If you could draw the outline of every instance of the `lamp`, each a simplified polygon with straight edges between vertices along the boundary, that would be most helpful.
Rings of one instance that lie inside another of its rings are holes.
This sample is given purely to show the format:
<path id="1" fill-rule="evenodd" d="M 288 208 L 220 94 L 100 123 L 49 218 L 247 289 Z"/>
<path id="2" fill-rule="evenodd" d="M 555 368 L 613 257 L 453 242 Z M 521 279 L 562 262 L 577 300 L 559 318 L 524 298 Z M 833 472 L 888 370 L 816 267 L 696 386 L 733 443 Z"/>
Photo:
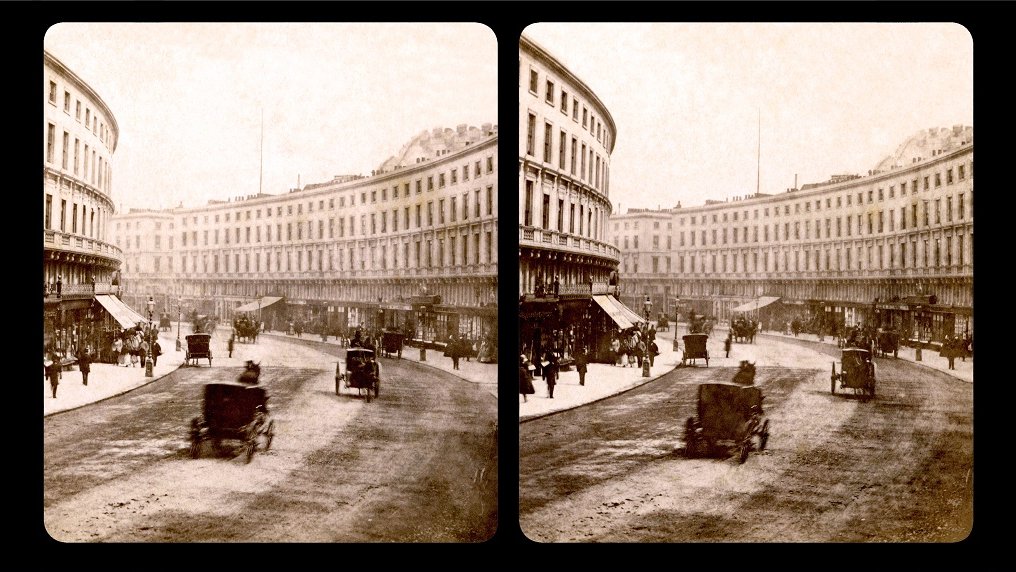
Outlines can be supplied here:
<path id="1" fill-rule="evenodd" d="M 182 300 L 178 297 L 178 326 L 176 342 L 176 351 L 179 352 L 182 348 L 180 336 L 180 325 L 182 321 Z"/>
<path id="2" fill-rule="evenodd" d="M 153 377 L 154 375 L 153 369 L 154 365 L 151 357 L 154 350 L 154 341 L 152 337 L 153 327 L 153 313 L 155 305 L 154 297 L 150 294 L 147 304 L 149 326 L 148 331 L 148 335 L 149 341 L 148 345 L 149 349 L 146 356 L 145 367 L 145 377 Z"/>

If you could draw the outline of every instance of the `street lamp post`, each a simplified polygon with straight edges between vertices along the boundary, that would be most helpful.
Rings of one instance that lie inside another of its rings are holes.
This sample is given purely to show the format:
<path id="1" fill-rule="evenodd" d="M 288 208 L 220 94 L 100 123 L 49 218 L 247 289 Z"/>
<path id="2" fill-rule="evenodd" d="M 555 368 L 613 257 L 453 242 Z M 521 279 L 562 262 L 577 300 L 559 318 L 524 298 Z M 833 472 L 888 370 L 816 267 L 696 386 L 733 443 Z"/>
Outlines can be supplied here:
<path id="1" fill-rule="evenodd" d="M 182 300 L 178 297 L 178 326 L 176 342 L 176 351 L 179 352 L 182 350 L 182 346 L 180 336 L 180 327 L 182 320 Z"/>
<path id="2" fill-rule="evenodd" d="M 148 346 L 149 348 L 146 354 L 145 367 L 145 377 L 154 377 L 153 367 L 155 367 L 151 356 L 154 350 L 154 340 L 152 339 L 153 325 L 153 312 L 155 304 L 154 296 L 150 295 L 147 303 L 148 317 L 149 322 L 148 335 L 149 341 Z"/>
<path id="3" fill-rule="evenodd" d="M 643 366 L 642 377 L 650 377 L 650 373 L 649 356 L 651 340 L 648 339 L 649 331 L 649 322 L 651 314 L 652 303 L 647 292 L 644 303 L 644 312 L 646 321 L 644 327 L 644 333 L 643 337 L 646 348 L 646 352 L 643 358 Z"/>

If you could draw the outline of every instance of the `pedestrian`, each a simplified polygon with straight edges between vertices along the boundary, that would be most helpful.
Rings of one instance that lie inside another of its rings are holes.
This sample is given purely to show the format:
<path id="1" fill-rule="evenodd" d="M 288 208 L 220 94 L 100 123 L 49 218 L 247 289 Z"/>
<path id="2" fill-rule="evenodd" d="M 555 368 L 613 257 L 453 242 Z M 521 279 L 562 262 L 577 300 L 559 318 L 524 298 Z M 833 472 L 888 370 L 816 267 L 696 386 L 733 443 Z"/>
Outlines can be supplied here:
<path id="1" fill-rule="evenodd" d="M 729 358 L 732 344 L 732 336 L 728 331 L 728 335 L 724 341 L 725 357 Z"/>
<path id="2" fill-rule="evenodd" d="M 654 338 L 650 342 L 648 351 L 649 353 L 650 367 L 654 367 L 655 357 L 660 354 L 659 348 Z"/>
<path id="3" fill-rule="evenodd" d="M 548 351 L 545 357 L 545 361 L 543 369 L 544 378 L 547 384 L 549 398 L 553 398 L 554 389 L 557 381 L 558 369 L 558 362 L 556 353 L 553 351 Z"/>
<path id="4" fill-rule="evenodd" d="M 575 354 L 574 359 L 575 366 L 579 376 L 580 386 L 584 386 L 585 377 L 587 370 L 587 365 L 588 359 L 585 348 L 579 348 Z"/>
<path id="5" fill-rule="evenodd" d="M 559 279 L 557 275 L 555 275 L 552 285 L 553 289 L 553 292 L 555 297 L 559 296 L 560 288 L 560 283 Z"/>
<path id="6" fill-rule="evenodd" d="M 946 336 L 942 344 L 940 351 L 940 356 L 946 357 L 948 361 L 948 370 L 955 370 L 954 362 L 956 355 L 956 347 L 951 336 Z"/>
<path id="7" fill-rule="evenodd" d="M 121 364 L 123 356 L 122 355 L 123 343 L 120 337 L 116 337 L 112 343 L 111 350 L 112 355 L 113 363 L 117 365 Z"/>
<path id="8" fill-rule="evenodd" d="M 236 336 L 232 335 L 231 336 L 228 340 L 227 344 L 228 352 L 228 357 L 232 359 L 233 350 L 234 352 L 235 337 Z"/>
<path id="9" fill-rule="evenodd" d="M 459 347 L 459 341 L 454 338 L 454 336 L 450 336 L 447 348 L 447 352 L 448 351 L 453 363 L 453 369 L 458 371 L 459 367 L 459 356 L 460 352 Z"/>
<path id="10" fill-rule="evenodd" d="M 610 348 L 611 350 L 611 362 L 612 366 L 616 366 L 618 360 L 620 356 L 620 350 L 621 346 L 618 338 L 614 337 L 611 342 Z"/>
<path id="11" fill-rule="evenodd" d="M 519 392 L 523 397 L 524 402 L 527 402 L 527 395 L 534 394 L 535 392 L 535 388 L 533 384 L 532 368 L 524 354 L 520 355 L 519 376 Z"/>
<path id="12" fill-rule="evenodd" d="M 142 338 L 141 342 L 138 347 L 139 347 L 139 354 L 140 362 L 142 367 L 147 367 L 147 360 L 150 348 L 148 341 Z"/>
<path id="13" fill-rule="evenodd" d="M 44 363 L 46 368 L 46 372 L 50 382 L 52 394 L 52 398 L 57 398 L 57 387 L 58 387 L 61 374 L 61 362 L 59 356 L 52 350 Z"/>
<path id="14" fill-rule="evenodd" d="M 82 382 L 84 386 L 88 386 L 88 376 L 90 372 L 90 365 L 92 360 L 90 352 L 86 347 L 78 356 L 78 363 L 79 369 L 82 375 Z"/>
<path id="15" fill-rule="evenodd" d="M 155 340 L 152 347 L 153 367 L 157 365 L 158 358 L 162 353 L 162 349 L 157 338 Z"/>

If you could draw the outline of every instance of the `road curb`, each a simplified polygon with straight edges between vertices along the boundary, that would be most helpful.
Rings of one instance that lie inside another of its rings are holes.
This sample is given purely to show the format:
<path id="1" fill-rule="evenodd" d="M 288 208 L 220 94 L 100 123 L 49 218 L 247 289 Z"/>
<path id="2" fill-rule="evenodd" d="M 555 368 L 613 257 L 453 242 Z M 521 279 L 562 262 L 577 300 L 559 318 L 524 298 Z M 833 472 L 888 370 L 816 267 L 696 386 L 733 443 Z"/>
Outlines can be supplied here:
<path id="1" fill-rule="evenodd" d="M 87 402 L 76 406 L 48 413 L 44 413 L 44 418 L 76 410 L 126 394 L 160 380 L 176 371 L 186 364 L 181 363 L 169 372 L 160 376 L 151 378 L 151 380 L 141 384 L 96 400 Z"/>
<path id="2" fill-rule="evenodd" d="M 663 376 L 676 370 L 679 366 L 675 364 L 671 369 L 652 377 L 641 380 L 634 385 L 623 388 L 617 391 L 592 400 L 580 403 L 560 409 L 543 413 L 520 417 L 519 424 L 543 418 L 591 404 L 619 395 L 637 388 L 656 380 Z"/>

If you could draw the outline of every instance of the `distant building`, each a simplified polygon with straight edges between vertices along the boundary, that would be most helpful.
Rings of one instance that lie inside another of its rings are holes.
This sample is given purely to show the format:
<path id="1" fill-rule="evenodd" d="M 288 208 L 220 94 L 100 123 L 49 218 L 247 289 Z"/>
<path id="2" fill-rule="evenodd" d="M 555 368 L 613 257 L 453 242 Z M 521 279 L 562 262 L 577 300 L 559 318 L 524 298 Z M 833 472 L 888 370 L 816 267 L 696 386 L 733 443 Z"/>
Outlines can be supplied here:
<path id="1" fill-rule="evenodd" d="M 256 194 L 196 207 L 181 207 L 158 212 L 136 210 L 114 217 L 111 233 L 125 252 L 123 279 L 124 297 L 137 307 L 153 295 L 159 307 L 175 316 L 190 309 L 231 321 L 238 307 L 257 308 L 268 325 L 280 329 L 293 320 L 303 323 L 307 331 L 350 332 L 354 327 L 410 329 L 416 337 L 443 340 L 456 333 L 476 338 L 496 331 L 498 242 L 497 125 L 486 124 L 479 128 L 437 129 L 417 134 L 398 154 L 383 162 L 370 176 L 346 175 L 278 195 Z"/>
<path id="2" fill-rule="evenodd" d="M 120 134 L 115 117 L 97 92 L 51 53 L 44 51 L 43 188 L 43 218 L 44 343 L 72 352 L 90 343 L 95 348 L 104 325 L 112 319 L 97 300 L 116 291 L 112 284 L 122 258 L 122 250 L 107 241 L 108 221 L 115 212 L 112 196 L 112 159 Z"/>
<path id="3" fill-rule="evenodd" d="M 610 218 L 610 240 L 620 251 L 621 298 L 628 304 L 639 304 L 649 292 L 655 306 L 673 315 L 677 298 L 683 306 L 727 321 L 737 307 L 763 296 L 779 298 L 783 316 L 817 320 L 826 324 L 890 326 L 933 340 L 973 330 L 973 127 L 959 125 L 950 129 L 929 128 L 908 139 L 866 176 L 838 175 L 823 183 L 805 185 L 799 190 L 732 201 L 709 201 L 703 206 L 650 211 L 633 209 Z"/>

